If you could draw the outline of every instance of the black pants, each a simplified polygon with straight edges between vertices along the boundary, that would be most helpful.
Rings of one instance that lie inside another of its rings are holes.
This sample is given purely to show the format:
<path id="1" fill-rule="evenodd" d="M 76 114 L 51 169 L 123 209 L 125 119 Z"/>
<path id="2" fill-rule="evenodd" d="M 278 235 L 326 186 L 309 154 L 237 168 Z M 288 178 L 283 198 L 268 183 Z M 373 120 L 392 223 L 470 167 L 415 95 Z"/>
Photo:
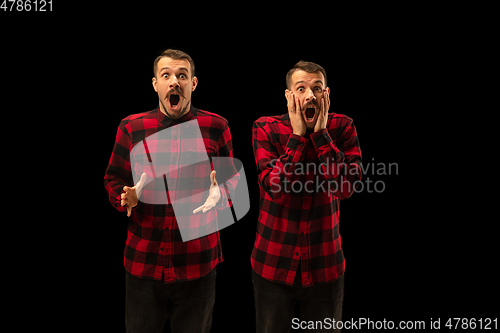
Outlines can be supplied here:
<path id="1" fill-rule="evenodd" d="M 271 282 L 261 277 L 252 270 L 252 278 L 254 289 L 256 312 L 256 319 L 257 333 L 289 333 L 294 323 L 294 327 L 298 327 L 302 321 L 319 321 L 324 322 L 328 318 L 327 324 L 334 322 L 331 320 L 340 321 L 342 316 L 342 306 L 344 291 L 344 276 L 330 283 L 302 288 L 300 265 L 293 286 Z M 336 330 L 329 330 L 323 329 L 311 330 L 307 329 L 307 331 L 320 332 L 331 332 Z M 298 314 L 295 314 L 294 309 L 297 301 L 299 301 L 300 308 Z M 302 326 L 306 328 L 307 324 Z"/>
<path id="2" fill-rule="evenodd" d="M 215 269 L 200 279 L 191 281 L 166 284 L 162 281 L 149 280 L 137 278 L 126 272 L 126 310 L 125 314 L 126 332 L 131 333 L 154 333 L 161 332 L 168 318 L 173 333 L 190 332 L 210 332 L 213 308 L 215 300 L 215 289 L 216 273 Z"/>

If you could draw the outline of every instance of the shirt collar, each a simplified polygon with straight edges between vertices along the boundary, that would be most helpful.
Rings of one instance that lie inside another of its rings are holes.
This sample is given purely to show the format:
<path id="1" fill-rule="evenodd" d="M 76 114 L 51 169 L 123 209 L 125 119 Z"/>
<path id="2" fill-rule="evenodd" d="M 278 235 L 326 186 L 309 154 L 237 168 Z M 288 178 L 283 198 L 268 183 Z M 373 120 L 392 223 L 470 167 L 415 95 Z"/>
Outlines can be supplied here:
<path id="1" fill-rule="evenodd" d="M 160 110 L 159 105 L 157 108 L 157 118 L 158 120 L 163 126 L 168 127 L 182 123 L 193 119 L 197 114 L 198 109 L 194 108 L 191 104 L 191 107 L 189 111 L 180 118 L 178 119 L 173 119 L 167 116 Z"/>

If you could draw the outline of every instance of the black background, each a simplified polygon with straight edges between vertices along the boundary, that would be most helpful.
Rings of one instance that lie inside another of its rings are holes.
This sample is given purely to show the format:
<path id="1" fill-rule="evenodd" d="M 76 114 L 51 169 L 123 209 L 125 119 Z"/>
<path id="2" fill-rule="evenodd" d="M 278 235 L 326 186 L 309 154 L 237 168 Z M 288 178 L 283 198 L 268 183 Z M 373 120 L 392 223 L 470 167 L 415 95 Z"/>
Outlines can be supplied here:
<path id="1" fill-rule="evenodd" d="M 49 238 L 40 236 L 38 251 L 51 253 L 49 261 L 44 254 L 39 275 L 48 281 L 41 302 L 59 299 L 58 312 L 43 317 L 47 325 L 72 325 L 110 332 L 123 332 L 125 291 L 123 256 L 128 218 L 110 205 L 102 182 L 120 120 L 131 114 L 151 110 L 157 106 L 157 96 L 151 84 L 153 60 L 165 48 L 179 48 L 193 57 L 199 84 L 191 99 L 195 107 L 219 114 L 229 120 L 235 156 L 243 162 L 250 192 L 251 209 L 243 219 L 220 232 L 224 262 L 217 266 L 217 293 L 213 319 L 213 333 L 229 327 L 238 332 L 255 332 L 255 318 L 250 261 L 258 214 L 257 174 L 251 146 L 251 126 L 258 117 L 286 113 L 285 74 L 298 60 L 314 61 L 325 68 L 331 93 L 331 111 L 352 117 L 358 132 L 364 163 L 398 163 L 398 174 L 380 175 L 369 173 L 363 178 L 385 183 L 383 193 L 362 191 L 341 202 L 340 228 L 346 260 L 344 320 L 363 318 L 374 320 L 425 320 L 454 317 L 490 317 L 498 315 L 496 254 L 490 222 L 469 202 L 474 193 L 468 187 L 466 168 L 453 169 L 463 155 L 448 148 L 451 140 L 445 130 L 455 124 L 457 108 L 449 108 L 442 98 L 444 83 L 455 79 L 449 73 L 455 62 L 456 31 L 440 21 L 442 14 L 422 13 L 399 8 L 397 16 L 386 8 L 358 8 L 348 11 L 310 6 L 309 10 L 274 13 L 254 8 L 219 8 L 212 6 L 196 11 L 188 5 L 147 10 L 137 4 L 91 8 L 55 3 L 53 13 L 0 13 L 6 18 L 3 55 L 5 71 L 12 74 L 9 85 L 4 87 L 4 96 L 11 96 L 35 131 L 37 140 L 59 147 L 53 150 L 38 142 L 39 159 L 54 157 L 60 167 L 57 173 L 58 195 L 46 208 L 52 219 Z"/>

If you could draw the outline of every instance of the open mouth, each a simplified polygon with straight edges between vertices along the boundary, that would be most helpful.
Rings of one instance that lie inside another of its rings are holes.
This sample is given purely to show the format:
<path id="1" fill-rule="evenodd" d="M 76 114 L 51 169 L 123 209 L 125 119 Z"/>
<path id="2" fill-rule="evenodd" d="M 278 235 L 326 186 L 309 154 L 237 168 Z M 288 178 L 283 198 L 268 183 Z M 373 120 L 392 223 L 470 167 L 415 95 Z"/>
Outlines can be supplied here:
<path id="1" fill-rule="evenodd" d="M 174 110 L 178 109 L 180 100 L 180 96 L 176 93 L 172 93 L 169 97 L 169 102 L 172 109 Z"/>
<path id="2" fill-rule="evenodd" d="M 313 106 L 309 106 L 305 111 L 306 120 L 309 122 L 311 122 L 315 119 L 314 118 L 316 112 L 316 108 Z"/>

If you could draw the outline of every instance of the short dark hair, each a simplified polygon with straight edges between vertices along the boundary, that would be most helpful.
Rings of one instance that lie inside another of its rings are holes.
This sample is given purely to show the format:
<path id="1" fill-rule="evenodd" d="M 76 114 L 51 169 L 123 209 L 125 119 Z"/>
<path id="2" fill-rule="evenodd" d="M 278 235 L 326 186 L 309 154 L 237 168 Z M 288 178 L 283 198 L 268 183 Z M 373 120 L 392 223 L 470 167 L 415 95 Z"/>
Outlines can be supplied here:
<path id="1" fill-rule="evenodd" d="M 315 63 L 311 62 L 303 61 L 301 60 L 295 64 L 293 68 L 289 70 L 286 76 L 286 85 L 288 89 L 290 89 L 291 83 L 291 78 L 294 72 L 298 70 L 302 70 L 308 73 L 312 73 L 319 72 L 323 74 L 325 82 L 325 87 L 327 84 L 327 79 L 326 72 L 323 67 Z"/>
<path id="2" fill-rule="evenodd" d="M 172 49 L 168 49 L 166 50 L 165 50 L 155 59 L 154 64 L 154 77 L 156 77 L 157 71 L 157 67 L 158 63 L 162 58 L 167 57 L 171 58 L 175 60 L 183 59 L 187 59 L 189 61 L 191 69 L 191 74 L 193 78 L 195 74 L 195 67 L 194 62 L 190 56 L 184 52 L 179 50 Z"/>

